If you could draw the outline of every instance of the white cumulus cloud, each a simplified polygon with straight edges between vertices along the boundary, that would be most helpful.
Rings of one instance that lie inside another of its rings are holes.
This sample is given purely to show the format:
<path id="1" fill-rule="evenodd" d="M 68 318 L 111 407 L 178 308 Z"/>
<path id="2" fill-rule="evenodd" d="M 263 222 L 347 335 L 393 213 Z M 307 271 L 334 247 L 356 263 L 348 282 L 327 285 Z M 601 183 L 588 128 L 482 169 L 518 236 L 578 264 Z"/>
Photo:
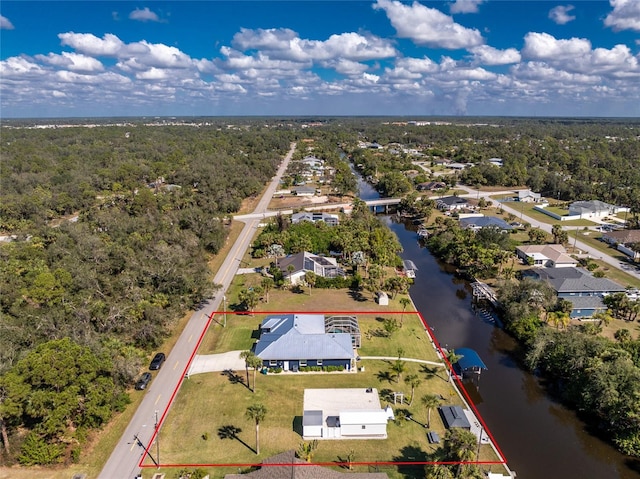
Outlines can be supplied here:
<path id="1" fill-rule="evenodd" d="M 523 57 L 533 60 L 551 60 L 555 61 L 571 59 L 586 54 L 591 51 L 591 43 L 589 40 L 580 38 L 562 39 L 557 39 L 550 34 L 544 33 L 529 32 L 525 37 L 525 45 L 522 51 Z"/>
<path id="2" fill-rule="evenodd" d="M 122 49 L 125 45 L 116 35 L 110 34 L 105 34 L 101 39 L 92 34 L 68 32 L 58 35 L 63 46 L 69 46 L 79 52 L 91 56 L 100 56 L 115 57 Z"/>
<path id="3" fill-rule="evenodd" d="M 479 10 L 478 6 L 486 0 L 457 0 L 452 4 L 450 6 L 450 14 L 463 13 L 477 13 Z"/>
<path id="4" fill-rule="evenodd" d="M 572 5 L 562 6 L 560 5 L 553 8 L 549 11 L 549 18 L 558 24 L 563 25 L 572 21 L 576 19 L 575 15 L 571 15 L 568 13 L 576 8 Z"/>
<path id="5" fill-rule="evenodd" d="M 484 65 L 493 66 L 511 64 L 520 62 L 521 58 L 520 52 L 514 48 L 509 48 L 505 50 L 501 50 L 487 45 L 483 45 L 476 47 L 474 47 L 470 50 L 473 55 L 474 62 Z"/>
<path id="6" fill-rule="evenodd" d="M 63 52 L 60 54 L 36 55 L 35 58 L 43 63 L 53 66 L 76 72 L 83 72 L 87 73 L 94 72 L 99 72 L 104 70 L 104 65 L 95 58 L 81 54 L 69 52 Z"/>
<path id="7" fill-rule="evenodd" d="M 129 19 L 139 21 L 145 22 L 150 21 L 156 22 L 160 21 L 158 15 L 152 11 L 147 7 L 143 9 L 135 8 L 129 15 Z"/>
<path id="8" fill-rule="evenodd" d="M 14 29 L 14 25 L 12 23 L 9 19 L 2 15 L 0 15 L 0 29 L 8 30 L 12 30 Z"/>
<path id="9" fill-rule="evenodd" d="M 232 45 L 241 51 L 252 50 L 259 50 L 271 58 L 298 61 L 312 61 L 336 59 L 342 59 L 358 61 L 387 58 L 395 55 L 396 51 L 390 41 L 371 35 L 364 35 L 352 32 L 331 35 L 326 41 L 317 40 L 301 39 L 296 32 L 289 29 L 243 29 L 233 37 Z"/>
<path id="10" fill-rule="evenodd" d="M 453 21 L 453 18 L 434 8 L 429 8 L 415 1 L 412 5 L 406 5 L 396 0 L 378 0 L 373 6 L 376 9 L 384 10 L 392 25 L 396 30 L 399 37 L 411 39 L 414 43 L 437 48 L 456 49 L 466 49 L 483 44 L 484 40 L 478 30 L 467 28 Z"/>
<path id="11" fill-rule="evenodd" d="M 610 0 L 610 4 L 613 8 L 613 11 L 608 14 L 604 21 L 605 25 L 612 28 L 617 31 L 630 29 L 628 30 L 640 31 L 640 1 L 636 0 Z"/>

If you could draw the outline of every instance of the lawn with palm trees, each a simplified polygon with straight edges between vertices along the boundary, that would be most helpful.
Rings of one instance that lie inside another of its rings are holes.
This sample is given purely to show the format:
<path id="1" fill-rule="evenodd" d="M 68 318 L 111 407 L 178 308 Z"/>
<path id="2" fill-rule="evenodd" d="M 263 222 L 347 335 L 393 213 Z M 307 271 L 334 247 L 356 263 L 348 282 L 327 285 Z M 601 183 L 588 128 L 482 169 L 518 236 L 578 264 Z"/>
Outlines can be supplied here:
<path id="1" fill-rule="evenodd" d="M 303 441 L 301 434 L 304 390 L 308 388 L 377 388 L 382 405 L 390 404 L 400 419 L 388 424 L 386 439 L 320 441 L 313 455 L 314 463 L 346 462 L 352 452 L 356 462 L 408 462 L 436 460 L 441 450 L 427 440 L 426 432 L 435 431 L 443 438 L 446 431 L 436 407 L 440 405 L 464 405 L 443 366 L 428 363 L 442 362 L 430 340 L 428 330 L 410 303 L 398 296 L 392 308 L 378 308 L 370 313 L 356 312 L 362 334 L 358 372 L 255 374 L 251 353 L 245 352 L 246 370 L 199 374 L 185 380 L 160 433 L 162 464 L 252 464 L 287 449 L 299 449 Z M 222 327 L 223 321 L 214 322 L 199 353 L 206 354 L 236 349 L 248 351 L 255 339 L 257 327 L 266 314 L 262 312 L 254 315 L 227 314 L 227 327 Z M 312 295 L 299 294 L 294 298 L 314 299 L 315 306 L 308 311 L 318 311 L 321 304 L 338 304 L 334 297 L 346 297 L 348 292 L 315 290 Z M 500 461 L 491 448 L 483 444 L 480 450 L 480 461 Z M 265 309 L 280 310 L 286 302 L 278 301 L 280 309 L 272 299 Z M 403 392 L 405 401 L 395 404 L 393 392 Z M 396 324 L 390 333 L 384 325 L 390 322 Z M 271 297 L 289 294 L 274 290 Z M 354 466 L 354 470 L 366 470 L 366 466 Z M 373 356 L 387 359 L 363 359 Z M 390 472 L 390 477 L 403 477 Z"/>

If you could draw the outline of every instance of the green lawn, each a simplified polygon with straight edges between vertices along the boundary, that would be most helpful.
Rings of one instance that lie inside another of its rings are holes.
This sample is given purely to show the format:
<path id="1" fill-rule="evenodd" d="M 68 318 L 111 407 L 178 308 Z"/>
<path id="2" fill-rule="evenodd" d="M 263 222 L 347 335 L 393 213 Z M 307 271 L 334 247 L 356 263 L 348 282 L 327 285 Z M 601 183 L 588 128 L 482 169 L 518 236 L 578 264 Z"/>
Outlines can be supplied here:
<path id="1" fill-rule="evenodd" d="M 457 394 L 448 382 L 443 370 L 435 374 L 432 368 L 409 362 L 406 374 L 415 373 L 423 380 L 415 393 L 416 399 L 411 406 L 407 404 L 393 406 L 389 393 L 393 391 L 405 392 L 405 403 L 410 399 L 410 388 L 402 381 L 398 383 L 388 379 L 389 362 L 376 360 L 362 361 L 366 372 L 350 373 L 299 373 L 258 375 L 256 392 L 252 393 L 244 384 L 244 371 L 237 371 L 242 382 L 234 381 L 219 372 L 193 376 L 184 383 L 161 432 L 161 449 L 162 463 L 203 464 L 245 464 L 258 462 L 264 458 L 287 449 L 297 449 L 303 440 L 300 434 L 304 388 L 358 388 L 375 387 L 379 390 L 383 406 L 390 399 L 394 410 L 403 409 L 409 412 L 416 421 L 405 420 L 399 423 L 388 423 L 388 439 L 377 440 L 321 441 L 313 462 L 333 462 L 345 457 L 349 449 L 354 449 L 358 461 L 368 462 L 383 461 L 413 461 L 428 460 L 433 449 L 426 439 L 427 410 L 420 405 L 419 398 L 425 394 L 441 394 L 445 399 L 442 404 L 462 404 Z M 255 424 L 244 417 L 246 408 L 253 403 L 263 403 L 267 408 L 267 415 L 260 426 L 260 456 L 255 455 Z M 431 414 L 431 430 L 435 430 L 443 437 L 446 431 L 436 409 Z M 481 446 L 481 460 L 497 460 L 490 447 Z"/>
<path id="2" fill-rule="evenodd" d="M 208 373 L 192 376 L 184 382 L 161 431 L 161 463 L 169 464 L 250 464 L 287 449 L 297 449 L 302 442 L 301 423 L 304 388 L 359 388 L 374 387 L 378 389 L 382 405 L 393 402 L 390 392 L 397 391 L 405 393 L 405 404 L 391 407 L 407 410 L 414 419 L 388 424 L 388 438 L 383 440 L 321 441 L 313 461 L 317 463 L 332 463 L 344 460 L 350 449 L 354 449 L 357 461 L 365 462 L 386 461 L 428 461 L 436 448 L 426 440 L 427 411 L 420 405 L 420 397 L 426 394 L 436 394 L 445 398 L 441 403 L 462 405 L 462 401 L 448 380 L 445 368 L 408 361 L 403 377 L 414 373 L 422 380 L 415 392 L 416 400 L 409 406 L 411 388 L 402 380 L 397 382 L 390 368 L 401 349 L 402 357 L 440 362 L 417 313 L 408 310 L 403 313 L 397 296 L 388 307 L 379 306 L 368 297 L 354 299 L 347 290 L 314 290 L 309 294 L 275 289 L 269 303 L 262 303 L 255 315 L 227 314 L 227 328 L 221 327 L 222 315 L 217 315 L 199 352 L 203 354 L 250 348 L 260 321 L 271 311 L 322 311 L 329 303 L 335 311 L 353 310 L 358 319 L 362 336 L 362 345 L 358 352 L 360 356 L 380 356 L 394 358 L 390 360 L 359 360 L 359 372 L 257 374 L 257 390 L 253 394 L 246 385 L 245 370 L 236 371 L 235 378 L 219 373 Z M 261 455 L 255 455 L 255 424 L 245 418 L 246 407 L 257 402 L 264 404 L 269 412 L 260 427 Z M 258 278 L 250 274 L 237 277 L 227 295 L 231 304 L 242 285 L 255 283 Z M 383 337 L 383 318 L 393 318 L 403 326 L 389 337 Z M 445 429 L 436 409 L 431 414 L 431 428 L 444 437 Z M 480 460 L 497 461 L 497 457 L 489 446 L 482 445 Z M 216 478 L 238 469 L 209 468 Z M 384 469 L 393 479 L 407 477 L 395 468 Z M 368 468 L 363 466 L 355 469 L 364 473 Z M 253 371 L 249 381 L 253 383 Z M 166 469 L 171 475 L 174 469 Z"/>

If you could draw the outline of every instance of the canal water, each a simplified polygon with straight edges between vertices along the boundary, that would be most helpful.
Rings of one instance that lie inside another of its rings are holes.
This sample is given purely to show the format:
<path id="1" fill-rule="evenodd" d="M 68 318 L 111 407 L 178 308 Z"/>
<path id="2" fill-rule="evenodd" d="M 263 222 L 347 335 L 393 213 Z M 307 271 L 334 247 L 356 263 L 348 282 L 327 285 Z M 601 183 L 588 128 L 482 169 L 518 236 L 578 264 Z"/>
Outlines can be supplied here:
<path id="1" fill-rule="evenodd" d="M 389 226 L 397 235 L 404 249 L 402 257 L 413 261 L 418 268 L 415 282 L 410 291 L 412 299 L 443 347 L 456 348 L 467 347 L 476 350 L 488 368 L 477 382 L 465 382 L 465 387 L 505 457 L 510 468 L 522 479 L 636 479 L 640 477 L 640 461 L 630 459 L 619 453 L 611 446 L 588 432 L 586 427 L 573 412 L 564 407 L 547 394 L 539 379 L 519 367 L 516 360 L 517 343 L 502 330 L 473 313 L 471 288 L 468 282 L 455 276 L 450 268 L 436 260 L 427 249 L 418 242 L 415 226 L 396 222 L 393 217 L 384 217 Z M 358 176 L 361 199 L 378 199 L 376 191 Z"/>

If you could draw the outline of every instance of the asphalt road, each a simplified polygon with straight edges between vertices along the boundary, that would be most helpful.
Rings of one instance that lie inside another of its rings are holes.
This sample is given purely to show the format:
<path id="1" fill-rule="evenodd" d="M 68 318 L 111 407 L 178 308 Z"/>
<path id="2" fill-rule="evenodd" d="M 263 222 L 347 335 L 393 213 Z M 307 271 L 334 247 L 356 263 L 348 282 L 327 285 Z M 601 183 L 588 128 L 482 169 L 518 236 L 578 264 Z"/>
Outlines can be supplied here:
<path id="1" fill-rule="evenodd" d="M 625 263 L 621 263 L 618 259 L 611 256 L 587 244 L 580 241 L 576 241 L 570 237 L 570 244 L 573 245 L 584 253 L 592 258 L 600 260 L 615 268 L 619 269 L 636 278 L 640 279 L 640 270 Z M 527 222 L 534 227 L 539 228 L 551 234 L 552 225 L 547 223 L 541 222 L 536 219 L 523 214 L 521 210 L 510 206 L 508 202 L 504 202 L 500 204 L 506 212 L 511 213 L 522 221 Z M 484 192 L 471 189 L 462 185 L 457 185 L 456 188 L 463 189 L 469 193 L 460 196 L 470 198 L 476 198 L 483 197 L 495 202 L 490 196 L 505 194 L 513 194 L 514 190 L 491 192 Z M 563 225 L 563 230 L 570 231 L 577 229 L 583 229 L 583 227 L 569 227 Z M 517 205 L 519 203 L 515 202 L 513 204 Z"/>
<path id="2" fill-rule="evenodd" d="M 188 368 L 197 347 L 209 324 L 209 316 L 215 311 L 219 311 L 224 295 L 232 280 L 262 218 L 295 150 L 296 144 L 292 143 L 291 147 L 281 164 L 275 176 L 267 188 L 250 218 L 238 218 L 246 223 L 214 279 L 215 284 L 222 285 L 215 297 L 208 301 L 201 310 L 195 312 L 189 320 L 174 347 L 167 356 L 167 360 L 155 376 L 145 392 L 134 391 L 133 394 L 145 394 L 144 398 L 98 477 L 102 479 L 132 479 L 140 472 L 138 465 L 147 449 L 153 461 L 162 462 L 162 448 L 157 459 L 157 445 L 154 441 Z"/>

